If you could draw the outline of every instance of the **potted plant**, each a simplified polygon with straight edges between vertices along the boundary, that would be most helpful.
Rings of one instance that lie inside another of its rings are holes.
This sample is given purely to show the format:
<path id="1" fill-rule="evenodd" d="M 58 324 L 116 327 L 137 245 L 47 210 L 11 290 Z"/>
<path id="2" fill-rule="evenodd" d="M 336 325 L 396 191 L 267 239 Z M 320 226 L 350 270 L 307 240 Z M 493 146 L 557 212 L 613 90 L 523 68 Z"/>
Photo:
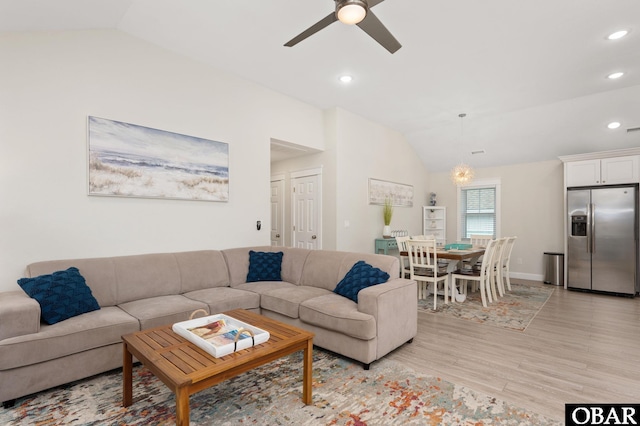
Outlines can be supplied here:
<path id="1" fill-rule="evenodd" d="M 391 234 L 390 225 L 393 213 L 393 206 L 390 199 L 386 197 L 383 207 L 383 221 L 384 219 L 383 236 L 385 238 L 390 238 Z"/>

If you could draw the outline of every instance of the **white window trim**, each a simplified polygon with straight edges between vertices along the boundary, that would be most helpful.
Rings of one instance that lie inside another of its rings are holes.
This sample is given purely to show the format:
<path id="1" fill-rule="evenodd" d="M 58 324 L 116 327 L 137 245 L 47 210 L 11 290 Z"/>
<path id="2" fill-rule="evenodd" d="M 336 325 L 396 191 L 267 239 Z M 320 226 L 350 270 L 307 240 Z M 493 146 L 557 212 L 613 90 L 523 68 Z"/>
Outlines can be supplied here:
<path id="1" fill-rule="evenodd" d="M 456 197 L 457 211 L 456 219 L 457 237 L 457 241 L 462 241 L 461 228 L 460 226 L 462 213 L 460 204 L 461 192 L 462 189 L 471 189 L 491 187 L 495 187 L 496 191 L 495 201 L 496 205 L 496 239 L 501 237 L 501 178 L 491 178 L 489 179 L 481 179 L 473 181 L 471 184 L 457 187 Z"/>

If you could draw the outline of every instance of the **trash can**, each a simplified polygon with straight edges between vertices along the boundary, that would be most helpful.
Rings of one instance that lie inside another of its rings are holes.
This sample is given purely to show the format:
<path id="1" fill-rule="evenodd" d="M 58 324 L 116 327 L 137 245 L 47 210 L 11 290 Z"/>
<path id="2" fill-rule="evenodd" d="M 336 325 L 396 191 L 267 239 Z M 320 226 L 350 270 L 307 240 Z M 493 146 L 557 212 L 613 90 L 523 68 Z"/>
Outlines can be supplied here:
<path id="1" fill-rule="evenodd" d="M 559 286 L 564 286 L 564 254 L 555 252 L 544 252 L 545 262 L 545 267 L 544 284 L 551 284 Z"/>

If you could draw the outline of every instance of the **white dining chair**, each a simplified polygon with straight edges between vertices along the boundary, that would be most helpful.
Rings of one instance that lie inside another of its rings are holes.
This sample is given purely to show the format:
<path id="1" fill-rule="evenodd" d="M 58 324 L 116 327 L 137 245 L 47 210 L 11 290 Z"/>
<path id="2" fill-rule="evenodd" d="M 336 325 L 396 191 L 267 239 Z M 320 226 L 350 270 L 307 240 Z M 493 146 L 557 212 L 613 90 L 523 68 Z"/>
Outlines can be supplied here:
<path id="1" fill-rule="evenodd" d="M 444 304 L 448 303 L 448 282 L 447 284 L 448 273 L 442 270 L 438 267 L 437 256 L 437 247 L 435 238 L 430 240 L 411 240 L 407 241 L 410 272 L 410 279 L 415 280 L 418 284 L 418 299 L 426 299 L 428 283 L 433 285 L 434 305 L 434 311 L 437 306 L 438 284 L 442 282 L 444 293 Z"/>
<path id="2" fill-rule="evenodd" d="M 489 235 L 483 235 L 473 234 L 469 236 L 470 242 L 474 248 L 485 248 L 489 241 L 493 240 L 493 236 Z M 474 265 L 467 263 L 467 267 L 475 267 L 473 266 L 479 267 L 481 263 L 483 257 L 481 256 Z"/>
<path id="3" fill-rule="evenodd" d="M 400 257 L 400 262 L 401 278 L 406 278 L 410 275 L 409 266 L 409 260 L 408 256 L 403 256 L 401 253 Z M 411 237 L 407 236 L 402 236 L 400 237 L 395 237 L 399 252 L 402 253 L 409 251 L 406 243 Z"/>
<path id="4" fill-rule="evenodd" d="M 510 276 L 510 265 L 511 255 L 516 238 L 517 239 L 516 235 L 511 237 L 507 237 L 502 249 L 500 265 L 499 266 L 499 280 L 504 289 L 505 285 L 508 291 L 511 291 Z"/>
<path id="5" fill-rule="evenodd" d="M 410 238 L 413 240 L 428 240 L 435 239 L 435 236 L 432 234 L 428 234 L 430 235 L 419 235 L 411 236 Z"/>
<path id="6" fill-rule="evenodd" d="M 501 274 L 500 276 L 502 250 L 507 239 L 508 238 L 500 238 L 494 241 L 496 241 L 491 254 L 490 265 L 490 273 L 489 288 L 494 299 L 497 300 L 498 296 L 503 297 L 504 295 L 504 288 L 501 281 Z"/>
<path id="7" fill-rule="evenodd" d="M 470 238 L 470 243 L 475 247 L 485 248 L 489 241 L 490 241 L 494 238 L 490 235 L 471 235 Z"/>
<path id="8" fill-rule="evenodd" d="M 492 293 L 490 288 L 492 257 L 497 240 L 490 240 L 486 246 L 480 268 L 476 269 L 461 268 L 452 273 L 451 277 L 454 287 L 458 287 L 458 281 L 462 281 L 459 287 L 462 294 L 467 294 L 467 287 L 470 282 L 477 282 L 481 296 L 483 308 L 488 306 L 487 302 L 491 303 L 493 302 Z"/>

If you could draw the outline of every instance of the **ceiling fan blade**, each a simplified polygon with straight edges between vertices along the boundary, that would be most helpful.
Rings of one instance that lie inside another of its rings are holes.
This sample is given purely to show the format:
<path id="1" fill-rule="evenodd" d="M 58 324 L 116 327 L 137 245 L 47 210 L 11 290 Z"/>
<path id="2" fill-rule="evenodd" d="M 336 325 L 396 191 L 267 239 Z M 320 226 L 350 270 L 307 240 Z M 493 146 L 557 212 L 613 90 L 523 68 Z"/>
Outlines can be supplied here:
<path id="1" fill-rule="evenodd" d="M 375 15 L 370 8 L 364 20 L 357 24 L 365 32 L 385 48 L 392 54 L 402 47 L 402 46 Z"/>
<path id="2" fill-rule="evenodd" d="M 383 2 L 385 0 L 368 0 L 367 3 L 369 8 L 373 7 L 378 4 Z"/>
<path id="3" fill-rule="evenodd" d="M 328 26 L 337 20 L 336 13 L 332 12 L 324 18 L 301 33 L 286 43 L 284 46 L 291 47 L 302 41 L 312 35 L 324 28 Z"/>

